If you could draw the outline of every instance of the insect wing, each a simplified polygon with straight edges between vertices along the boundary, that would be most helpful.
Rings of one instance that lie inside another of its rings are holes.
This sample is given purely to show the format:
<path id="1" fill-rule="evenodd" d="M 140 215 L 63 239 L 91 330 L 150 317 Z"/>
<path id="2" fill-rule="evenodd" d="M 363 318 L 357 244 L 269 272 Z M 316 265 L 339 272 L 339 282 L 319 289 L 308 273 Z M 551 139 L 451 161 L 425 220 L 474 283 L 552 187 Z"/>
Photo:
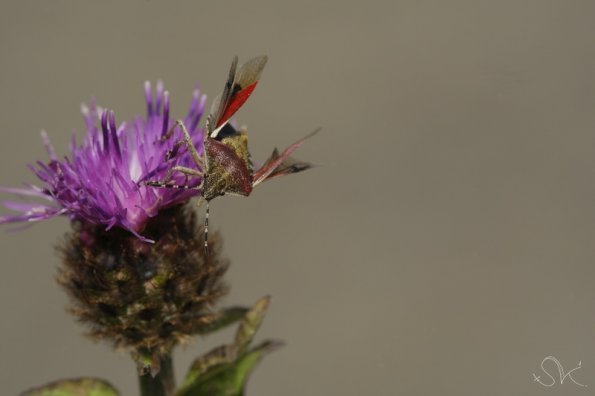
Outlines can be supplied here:
<path id="1" fill-rule="evenodd" d="M 319 129 L 294 143 L 288 147 L 280 154 L 276 148 L 267 160 L 262 167 L 255 172 L 253 178 L 253 187 L 268 179 L 275 177 L 299 172 L 309 168 L 313 165 L 305 162 L 301 162 L 289 156 L 302 145 L 305 140 L 318 132 Z"/>
<path id="2" fill-rule="evenodd" d="M 216 97 L 212 104 L 210 116 L 213 124 L 217 123 L 224 111 L 228 103 L 231 96 L 231 90 L 233 86 L 236 74 L 236 70 L 238 61 L 238 57 L 236 55 L 233 59 L 225 86 L 222 94 Z"/>
<path id="3" fill-rule="evenodd" d="M 241 66 L 237 73 L 235 71 L 237 63 L 237 57 L 233 60 L 229 76 L 223 92 L 219 100 L 214 102 L 213 109 L 217 109 L 212 116 L 213 125 L 215 130 L 211 133 L 211 137 L 216 137 L 219 127 L 227 122 L 247 100 L 255 88 L 257 84 L 268 59 L 266 56 L 260 56 L 250 60 Z"/>
<path id="4" fill-rule="evenodd" d="M 267 176 L 262 181 L 271 179 L 272 178 L 300 172 L 312 167 L 312 164 L 298 160 L 290 156 L 282 160 L 282 162 L 276 167 L 272 166 L 273 171 Z M 267 165 L 272 162 L 279 158 L 279 153 L 276 148 L 263 167 L 265 169 L 269 169 Z"/>

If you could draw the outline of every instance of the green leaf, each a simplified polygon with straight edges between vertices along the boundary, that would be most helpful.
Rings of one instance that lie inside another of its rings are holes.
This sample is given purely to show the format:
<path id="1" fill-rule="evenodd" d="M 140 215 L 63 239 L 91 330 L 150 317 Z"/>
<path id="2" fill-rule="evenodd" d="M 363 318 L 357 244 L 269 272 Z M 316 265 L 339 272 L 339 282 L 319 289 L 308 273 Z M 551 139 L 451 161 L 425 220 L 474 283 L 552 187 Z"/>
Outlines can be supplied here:
<path id="1" fill-rule="evenodd" d="M 268 341 L 247 352 L 234 361 L 210 367 L 202 376 L 198 376 L 193 383 L 181 388 L 176 396 L 205 396 L 209 395 L 226 396 L 239 396 L 243 395 L 245 386 L 251 372 L 264 355 L 272 351 L 281 345 L 280 343 Z"/>
<path id="2" fill-rule="evenodd" d="M 282 346 L 282 342 L 272 341 L 266 341 L 246 353 L 242 356 L 229 368 L 213 378 L 209 382 L 217 384 L 217 389 L 220 389 L 222 392 L 227 391 L 229 395 L 240 395 L 244 392 L 245 385 L 256 364 L 260 362 L 264 356 Z M 207 389 L 207 393 L 202 394 L 218 394 L 216 393 L 208 393 L 208 385 L 204 384 Z"/>
<path id="3" fill-rule="evenodd" d="M 223 310 L 219 315 L 220 315 L 214 322 L 207 326 L 202 326 L 197 330 L 197 334 L 206 334 L 214 332 L 234 323 L 242 319 L 249 309 L 245 307 L 231 307 Z"/>
<path id="4" fill-rule="evenodd" d="M 267 341 L 249 350 L 250 344 L 254 337 L 264 318 L 271 298 L 267 296 L 260 299 L 244 316 L 236 333 L 234 343 L 216 348 L 195 360 L 189 370 L 182 386 L 175 396 L 201 396 L 206 395 L 239 396 L 243 394 L 246 382 L 257 363 L 261 360 L 263 356 L 280 346 L 280 342 Z"/>
<path id="5" fill-rule="evenodd" d="M 185 378 L 181 388 L 191 387 L 200 379 L 210 371 L 212 373 L 214 368 L 218 366 L 222 367 L 234 360 L 229 356 L 233 353 L 229 350 L 234 346 L 223 345 L 212 350 L 206 354 L 194 360 Z"/>
<path id="6" fill-rule="evenodd" d="M 118 396 L 119 392 L 110 384 L 106 381 L 94 378 L 75 378 L 77 379 L 62 380 L 56 381 L 24 392 L 20 396 Z"/>
<path id="7" fill-rule="evenodd" d="M 258 300 L 252 308 L 245 315 L 237 331 L 234 344 L 241 350 L 245 350 L 251 342 L 255 334 L 258 330 L 263 320 L 270 303 L 270 296 L 265 296 Z"/>

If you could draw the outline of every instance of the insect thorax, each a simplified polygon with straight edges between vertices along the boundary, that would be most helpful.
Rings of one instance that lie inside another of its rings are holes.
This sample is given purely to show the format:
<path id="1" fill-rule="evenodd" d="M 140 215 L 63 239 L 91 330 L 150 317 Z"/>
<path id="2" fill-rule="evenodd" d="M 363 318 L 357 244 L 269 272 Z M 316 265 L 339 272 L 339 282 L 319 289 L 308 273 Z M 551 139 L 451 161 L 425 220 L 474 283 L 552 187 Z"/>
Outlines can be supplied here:
<path id="1" fill-rule="evenodd" d="M 203 196 L 206 200 L 210 200 L 218 196 L 228 194 L 248 196 L 251 192 L 252 188 L 252 166 L 247 144 L 247 137 L 245 133 L 241 132 L 237 132 L 232 135 L 227 135 L 220 138 L 207 138 L 205 142 L 207 170 L 204 177 Z"/>

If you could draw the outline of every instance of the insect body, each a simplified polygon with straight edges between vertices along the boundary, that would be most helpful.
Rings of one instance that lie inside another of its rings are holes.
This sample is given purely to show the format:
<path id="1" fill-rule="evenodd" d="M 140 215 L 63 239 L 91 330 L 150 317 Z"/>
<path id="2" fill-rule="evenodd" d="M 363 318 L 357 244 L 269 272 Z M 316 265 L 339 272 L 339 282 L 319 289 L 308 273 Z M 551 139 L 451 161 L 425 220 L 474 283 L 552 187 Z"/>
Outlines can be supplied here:
<path id="1" fill-rule="evenodd" d="M 252 190 L 252 177 L 253 171 L 247 144 L 247 135 L 241 131 L 235 131 L 228 123 L 223 131 L 226 135 L 221 132 L 217 138 L 207 138 L 204 143 L 206 163 L 206 169 L 202 189 L 202 197 L 207 201 L 221 195 L 228 194 L 248 196 Z"/>
<path id="2" fill-rule="evenodd" d="M 175 127 L 180 127 L 184 134 L 184 139 L 175 145 L 175 150 L 182 145 L 186 146 L 196 165 L 196 169 L 179 166 L 172 167 L 162 181 L 146 181 L 146 185 L 154 187 L 200 189 L 202 199 L 206 200 L 205 235 L 205 250 L 208 250 L 208 229 L 209 201 L 225 194 L 248 196 L 254 187 L 264 181 L 275 177 L 303 171 L 311 167 L 309 163 L 298 161 L 289 156 L 308 138 L 318 131 L 316 131 L 291 145 L 279 154 L 277 148 L 261 167 L 254 171 L 250 157 L 247 134 L 244 129 L 236 130 L 228 121 L 246 101 L 256 86 L 267 60 L 267 56 L 259 56 L 248 61 L 237 70 L 237 57 L 234 58 L 223 92 L 214 102 L 207 120 L 203 156 L 198 153 L 187 130 L 182 122 L 178 121 L 166 137 L 172 135 Z M 170 182 L 175 172 L 180 172 L 188 176 L 202 178 L 201 184 L 195 187 L 171 184 Z"/>

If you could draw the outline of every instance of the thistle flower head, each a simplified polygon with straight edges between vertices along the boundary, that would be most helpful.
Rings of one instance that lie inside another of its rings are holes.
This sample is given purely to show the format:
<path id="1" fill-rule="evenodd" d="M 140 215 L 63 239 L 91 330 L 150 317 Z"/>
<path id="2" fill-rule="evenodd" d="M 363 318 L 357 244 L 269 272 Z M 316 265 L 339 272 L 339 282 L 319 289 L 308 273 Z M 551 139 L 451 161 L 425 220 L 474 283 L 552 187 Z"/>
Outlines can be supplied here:
<path id="1" fill-rule="evenodd" d="M 71 311 L 89 330 L 88 334 L 95 339 L 111 342 L 117 348 L 130 351 L 137 360 L 149 355 L 154 360 L 169 353 L 174 346 L 206 331 L 221 317 L 221 313 L 214 310 L 216 302 L 227 293 L 227 287 L 222 278 L 228 268 L 228 262 L 220 256 L 221 241 L 217 233 L 209 240 L 210 254 L 204 254 L 202 230 L 196 214 L 188 205 L 178 205 L 172 208 L 163 210 L 147 224 L 145 231 L 147 236 L 155 240 L 155 244 L 144 243 L 125 230 L 115 229 L 107 233 L 99 226 L 80 221 L 73 222 L 73 231 L 68 234 L 59 248 L 62 258 L 58 279 L 71 298 Z"/>
<path id="2" fill-rule="evenodd" d="M 149 242 L 142 232 L 149 219 L 155 217 L 160 210 L 186 201 L 191 197 L 200 193 L 198 189 L 185 190 L 159 189 L 143 185 L 142 181 L 163 179 L 170 168 L 177 165 L 188 167 L 194 166 L 189 154 L 182 148 L 178 152 L 176 143 L 182 139 L 182 133 L 176 128 L 171 137 L 167 135 L 174 123 L 170 116 L 169 94 L 164 91 L 163 84 L 159 81 L 154 95 L 148 82 L 145 86 L 147 116 L 118 124 L 113 111 L 101 109 L 93 103 L 81 106 L 87 130 L 83 143 L 78 145 L 74 136 L 70 145 L 70 156 L 59 160 L 46 133 L 42 131 L 42 137 L 50 158 L 46 164 L 40 161 L 30 168 L 42 182 L 42 186 L 29 185 L 24 188 L 1 188 L 5 192 L 12 193 L 22 198 L 42 198 L 45 202 L 4 201 L 5 207 L 22 213 L 17 215 L 0 217 L 0 224 L 25 221 L 30 222 L 43 220 L 60 215 L 66 215 L 75 220 L 103 226 L 107 229 L 118 227 L 129 231 L 141 239 Z M 195 89 L 189 111 L 183 120 L 199 153 L 202 152 L 203 130 L 197 126 L 204 111 L 206 97 Z M 194 187 L 200 184 L 200 178 L 188 179 L 179 173 L 172 178 L 171 183 Z M 167 159 L 168 152 L 176 154 Z"/>

